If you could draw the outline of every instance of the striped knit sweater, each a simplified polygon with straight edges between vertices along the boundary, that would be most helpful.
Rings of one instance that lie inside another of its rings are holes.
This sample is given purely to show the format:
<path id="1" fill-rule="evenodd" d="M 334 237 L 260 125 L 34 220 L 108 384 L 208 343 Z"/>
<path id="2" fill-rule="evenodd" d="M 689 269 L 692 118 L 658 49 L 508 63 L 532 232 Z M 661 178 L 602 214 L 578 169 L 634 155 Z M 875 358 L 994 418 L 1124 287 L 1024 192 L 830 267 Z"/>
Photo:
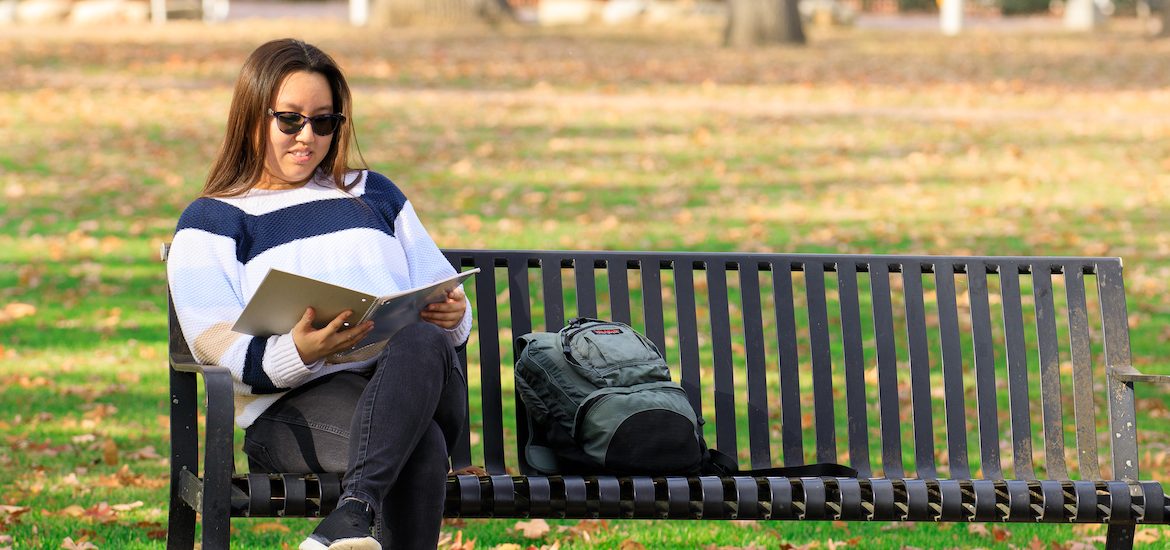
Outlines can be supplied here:
<path id="1" fill-rule="evenodd" d="M 348 183 L 361 179 L 348 195 L 335 187 L 328 176 L 318 176 L 304 186 L 290 190 L 254 190 L 235 198 L 198 198 L 186 208 L 179 221 L 168 258 L 168 277 L 179 322 L 197 362 L 228 367 L 234 379 L 236 423 L 246 428 L 284 392 L 321 376 L 342 370 L 372 370 L 375 357 L 335 365 L 323 360 L 305 365 L 289 334 L 257 338 L 230 331 L 232 326 L 270 267 L 337 284 L 378 296 L 428 283 L 455 272 L 426 232 L 407 198 L 388 178 L 372 171 L 350 173 Z M 461 324 L 447 332 L 453 345 L 462 344 L 470 334 L 471 312 L 469 307 Z"/>

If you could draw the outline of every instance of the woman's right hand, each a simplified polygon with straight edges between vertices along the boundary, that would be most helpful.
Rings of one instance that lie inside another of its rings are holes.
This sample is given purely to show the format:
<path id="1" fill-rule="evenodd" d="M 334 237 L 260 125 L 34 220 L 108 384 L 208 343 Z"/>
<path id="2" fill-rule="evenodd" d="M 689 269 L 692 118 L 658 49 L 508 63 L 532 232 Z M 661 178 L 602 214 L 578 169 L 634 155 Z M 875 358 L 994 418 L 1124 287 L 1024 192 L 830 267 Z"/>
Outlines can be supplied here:
<path id="1" fill-rule="evenodd" d="M 327 325 L 319 329 L 314 329 L 312 323 L 315 317 L 315 311 L 310 306 L 294 327 L 291 332 L 295 346 L 303 362 L 308 365 L 335 353 L 349 349 L 373 329 L 373 321 L 367 321 L 357 326 L 345 328 L 344 323 L 354 312 L 348 310 L 340 314 Z"/>

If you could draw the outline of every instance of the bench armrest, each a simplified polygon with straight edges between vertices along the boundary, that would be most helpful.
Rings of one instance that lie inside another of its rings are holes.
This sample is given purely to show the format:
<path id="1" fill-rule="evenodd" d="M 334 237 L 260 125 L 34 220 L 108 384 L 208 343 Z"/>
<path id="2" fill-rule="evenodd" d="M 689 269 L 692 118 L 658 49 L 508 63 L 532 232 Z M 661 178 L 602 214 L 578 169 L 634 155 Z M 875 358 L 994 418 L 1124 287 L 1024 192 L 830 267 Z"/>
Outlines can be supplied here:
<path id="1" fill-rule="evenodd" d="M 202 491 L 193 490 L 188 503 L 205 516 L 229 514 L 231 477 L 234 469 L 234 411 L 233 382 L 230 371 L 223 366 L 198 364 L 189 356 L 174 354 L 170 356 L 171 378 L 171 411 L 172 475 L 178 480 L 183 480 L 182 470 L 198 477 L 198 465 L 195 457 L 198 447 L 196 388 L 195 373 L 203 379 L 206 399 L 206 408 Z"/>
<path id="2" fill-rule="evenodd" d="M 1109 376 L 1121 382 L 1141 382 L 1157 384 L 1170 385 L 1170 375 L 1149 374 L 1143 373 L 1130 366 L 1109 369 Z"/>

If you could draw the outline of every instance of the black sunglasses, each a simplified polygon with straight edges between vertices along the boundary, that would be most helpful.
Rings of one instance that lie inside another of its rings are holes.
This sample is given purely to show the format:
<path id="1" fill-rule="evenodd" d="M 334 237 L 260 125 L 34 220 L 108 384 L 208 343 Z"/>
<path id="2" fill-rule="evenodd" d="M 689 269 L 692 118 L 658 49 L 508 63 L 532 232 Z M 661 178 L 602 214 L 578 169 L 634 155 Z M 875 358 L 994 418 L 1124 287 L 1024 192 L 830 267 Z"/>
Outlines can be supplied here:
<path id="1" fill-rule="evenodd" d="M 277 112 L 269 107 L 268 114 L 276 119 L 278 128 L 282 133 L 290 135 L 298 134 L 306 124 L 311 124 L 312 130 L 317 136 L 327 136 L 333 134 L 346 120 L 343 114 L 327 114 L 308 117 L 296 112 Z"/>

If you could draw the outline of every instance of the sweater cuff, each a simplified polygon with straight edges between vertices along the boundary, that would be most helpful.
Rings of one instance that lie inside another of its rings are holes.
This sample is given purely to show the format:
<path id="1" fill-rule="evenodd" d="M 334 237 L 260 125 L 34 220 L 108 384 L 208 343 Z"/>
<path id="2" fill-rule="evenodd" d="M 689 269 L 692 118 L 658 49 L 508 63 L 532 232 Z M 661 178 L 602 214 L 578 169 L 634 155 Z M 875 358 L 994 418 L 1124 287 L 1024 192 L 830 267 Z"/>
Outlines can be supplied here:
<path id="1" fill-rule="evenodd" d="M 304 364 L 290 334 L 272 337 L 266 350 L 264 360 L 265 369 L 274 385 L 281 388 L 294 388 L 304 382 L 314 371 L 320 367 L 323 361 L 318 361 L 312 364 Z"/>

